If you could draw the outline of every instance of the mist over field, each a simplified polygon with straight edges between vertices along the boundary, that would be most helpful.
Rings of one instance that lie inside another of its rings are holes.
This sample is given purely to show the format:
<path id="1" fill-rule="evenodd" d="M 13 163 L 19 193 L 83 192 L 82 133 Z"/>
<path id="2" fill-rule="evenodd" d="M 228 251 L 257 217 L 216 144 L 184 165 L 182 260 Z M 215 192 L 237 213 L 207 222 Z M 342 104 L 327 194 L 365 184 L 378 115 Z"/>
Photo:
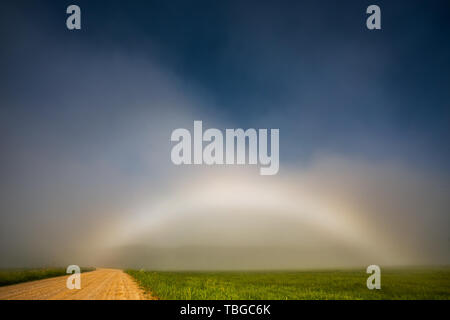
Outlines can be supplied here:
<path id="1" fill-rule="evenodd" d="M 392 4 L 393 13 L 397 10 L 417 23 L 408 25 L 413 36 L 407 38 L 399 31 L 374 35 L 371 39 L 347 18 L 336 25 L 332 5 L 319 10 L 312 1 L 294 16 L 289 8 L 273 9 L 274 4 L 264 4 L 256 13 L 248 3 L 217 8 L 210 4 L 200 13 L 184 4 L 177 10 L 162 4 L 146 4 L 164 12 L 165 21 L 144 19 L 140 9 L 121 3 L 129 17 L 121 19 L 112 11 L 103 11 L 100 5 L 84 3 L 88 25 L 78 35 L 60 28 L 59 10 L 34 2 L 18 2 L 1 9 L 0 29 L 15 31 L 2 35 L 0 87 L 0 268 L 78 265 L 172 270 L 201 269 L 282 269 L 348 267 L 376 265 L 445 265 L 450 263 L 449 106 L 450 69 L 448 45 L 423 54 L 423 48 L 448 41 L 448 20 L 444 14 L 433 18 L 442 23 L 440 28 L 430 26 L 402 7 Z M 280 170 L 276 176 L 259 176 L 258 166 L 174 166 L 170 160 L 171 132 L 178 127 L 192 130 L 193 120 L 202 120 L 205 128 L 280 128 Z M 188 22 L 194 36 L 190 41 L 181 27 Z M 349 18 L 360 12 L 344 6 Z"/>

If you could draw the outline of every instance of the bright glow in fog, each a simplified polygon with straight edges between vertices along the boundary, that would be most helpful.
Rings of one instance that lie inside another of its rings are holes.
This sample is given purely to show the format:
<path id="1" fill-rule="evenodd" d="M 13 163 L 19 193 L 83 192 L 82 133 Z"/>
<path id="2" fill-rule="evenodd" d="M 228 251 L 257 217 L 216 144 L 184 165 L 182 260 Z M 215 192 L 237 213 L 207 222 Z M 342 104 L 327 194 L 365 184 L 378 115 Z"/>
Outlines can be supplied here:
<path id="1" fill-rule="evenodd" d="M 260 177 L 250 170 L 230 168 L 205 172 L 177 180 L 174 187 L 162 191 L 163 196 L 156 197 L 136 210 L 136 214 L 121 221 L 112 232 L 107 244 L 108 248 L 147 246 L 150 251 L 156 248 L 179 248 L 180 252 L 214 260 L 214 254 L 221 255 L 219 248 L 247 248 L 244 255 L 250 259 L 254 254 L 250 248 L 264 248 L 269 260 L 276 248 L 304 248 L 298 256 L 288 257 L 289 253 L 276 258 L 275 262 L 257 262 L 260 268 L 324 266 L 349 266 L 374 261 L 391 265 L 409 263 L 423 258 L 410 243 L 415 236 L 408 229 L 408 221 L 403 222 L 404 228 L 393 233 L 387 227 L 405 212 L 398 210 L 393 219 L 394 209 L 381 209 L 383 205 L 372 189 L 379 189 L 378 180 L 383 173 L 389 177 L 392 173 L 385 168 L 381 170 L 346 161 L 339 161 L 326 159 L 305 170 L 291 170 L 275 178 Z M 195 265 L 161 256 L 147 260 L 140 254 L 139 265 L 154 267 L 155 260 L 171 261 L 157 266 L 164 268 L 209 268 L 209 262 Z M 227 265 L 220 264 L 225 268 L 238 268 L 243 266 L 238 259 Z M 372 194 L 374 207 L 362 195 L 368 192 Z M 401 182 L 400 173 L 396 170 L 401 188 L 409 188 Z M 202 251 L 202 247 L 215 249 L 210 253 Z M 382 195 L 383 199 L 389 203 L 389 199 Z M 411 217 L 416 213 L 409 211 Z M 181 253 L 174 253 L 175 258 Z"/>
<path id="2" fill-rule="evenodd" d="M 251 174 L 242 173 L 238 175 L 228 174 L 218 174 L 204 175 L 190 186 L 185 186 L 174 190 L 164 199 L 160 199 L 156 204 L 141 212 L 132 222 L 127 229 L 132 231 L 131 237 L 150 231 L 148 227 L 158 225 L 158 222 L 176 219 L 194 213 L 215 216 L 217 211 L 226 211 L 233 223 L 239 223 L 239 219 L 242 212 L 255 213 L 269 212 L 274 219 L 281 219 L 285 216 L 291 216 L 306 224 L 319 227 L 337 235 L 341 238 L 350 240 L 359 234 L 358 226 L 355 222 L 345 219 L 346 215 L 337 208 L 333 210 L 312 195 L 307 193 L 304 187 L 291 181 L 272 181 L 264 182 L 254 178 Z"/>

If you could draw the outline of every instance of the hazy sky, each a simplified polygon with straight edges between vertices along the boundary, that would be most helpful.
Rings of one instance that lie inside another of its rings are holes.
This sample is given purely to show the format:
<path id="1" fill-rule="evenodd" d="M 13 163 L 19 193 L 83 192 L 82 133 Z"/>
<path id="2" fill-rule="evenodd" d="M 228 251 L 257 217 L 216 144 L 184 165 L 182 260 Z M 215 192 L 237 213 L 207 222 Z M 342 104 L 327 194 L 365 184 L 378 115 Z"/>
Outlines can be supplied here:
<path id="1" fill-rule="evenodd" d="M 68 264 L 132 266 L 155 268 L 276 268 L 352 266 L 370 264 L 449 264 L 450 158 L 450 42 L 450 9 L 447 1 L 376 1 L 382 12 L 382 31 L 368 31 L 365 25 L 367 1 L 1 1 L 0 12 L 0 267 Z M 204 128 L 280 128 L 280 170 L 277 176 L 260 177 L 256 167 L 175 167 L 170 160 L 170 133 L 181 126 L 192 130 L 193 120 L 203 120 Z M 82 31 L 68 31 L 65 25 L 67 7 L 78 3 L 82 12 Z"/>

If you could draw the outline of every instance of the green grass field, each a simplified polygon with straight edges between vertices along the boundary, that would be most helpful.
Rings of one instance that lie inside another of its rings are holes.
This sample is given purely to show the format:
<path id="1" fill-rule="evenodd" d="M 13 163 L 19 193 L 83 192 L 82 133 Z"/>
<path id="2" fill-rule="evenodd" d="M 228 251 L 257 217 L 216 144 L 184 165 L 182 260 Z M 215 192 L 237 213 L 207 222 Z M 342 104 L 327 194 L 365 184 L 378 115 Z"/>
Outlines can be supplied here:
<path id="1" fill-rule="evenodd" d="M 127 270 L 129 274 L 135 278 L 142 287 L 161 299 L 188 300 L 205 299 L 209 300 L 222 299 L 260 299 L 289 300 L 306 299 L 310 300 L 323 299 L 450 299 L 450 268 L 438 268 L 420 269 L 416 268 L 394 269 L 381 269 L 381 290 L 369 290 L 366 286 L 366 281 L 369 275 L 364 270 L 332 271 L 276 272 L 158 272 Z"/>
<path id="2" fill-rule="evenodd" d="M 67 275 L 66 268 L 42 268 L 40 269 L 16 269 L 0 270 L 0 286 L 12 285 L 13 284 L 30 281 L 43 279 L 58 276 Z M 81 268 L 81 272 L 86 272 L 91 271 L 96 269 L 93 268 Z"/>

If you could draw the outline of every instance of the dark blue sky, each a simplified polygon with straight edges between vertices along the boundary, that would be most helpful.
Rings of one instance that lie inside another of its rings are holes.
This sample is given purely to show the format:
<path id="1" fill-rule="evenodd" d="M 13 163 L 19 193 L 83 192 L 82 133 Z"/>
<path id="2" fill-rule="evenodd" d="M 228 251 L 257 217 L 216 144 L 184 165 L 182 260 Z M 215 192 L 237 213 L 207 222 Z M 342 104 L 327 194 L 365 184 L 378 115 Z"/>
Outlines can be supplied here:
<path id="1" fill-rule="evenodd" d="M 286 160 L 304 159 L 318 150 L 342 153 L 355 153 L 368 158 L 394 158 L 448 169 L 449 157 L 450 89 L 450 15 L 448 1 L 376 1 L 382 11 L 382 31 L 370 31 L 365 28 L 365 8 L 373 2 L 364 1 L 137 1 L 2 1 L 1 17 L 2 43 L 1 55 L 2 71 L 1 77 L 2 111 L 13 136 L 21 123 L 13 123 L 27 117 L 31 123 L 41 118 L 58 120 L 64 129 L 66 119 L 61 117 L 61 108 L 81 110 L 81 105 L 63 107 L 60 102 L 70 96 L 71 88 L 76 88 L 78 95 L 97 100 L 102 91 L 79 87 L 88 77 L 82 71 L 94 59 L 117 54 L 149 60 L 167 70 L 183 84 L 183 91 L 201 92 L 211 104 L 197 116 L 216 117 L 229 126 L 281 128 L 281 151 Z M 74 2 L 82 8 L 82 31 L 70 32 L 65 28 L 65 8 Z M 109 72 L 121 73 L 117 65 L 105 59 L 104 65 L 97 66 L 98 77 L 110 78 Z M 120 95 L 122 85 L 119 80 L 103 86 L 96 82 L 106 95 Z M 145 88 L 139 83 L 134 90 L 128 90 L 120 97 L 125 101 L 140 95 Z M 36 101 L 48 101 L 45 107 L 36 105 Z M 109 107 L 97 104 L 94 108 L 103 108 L 99 115 Z M 133 76 L 125 80 L 130 87 Z M 149 103 L 149 111 L 156 107 Z"/>

